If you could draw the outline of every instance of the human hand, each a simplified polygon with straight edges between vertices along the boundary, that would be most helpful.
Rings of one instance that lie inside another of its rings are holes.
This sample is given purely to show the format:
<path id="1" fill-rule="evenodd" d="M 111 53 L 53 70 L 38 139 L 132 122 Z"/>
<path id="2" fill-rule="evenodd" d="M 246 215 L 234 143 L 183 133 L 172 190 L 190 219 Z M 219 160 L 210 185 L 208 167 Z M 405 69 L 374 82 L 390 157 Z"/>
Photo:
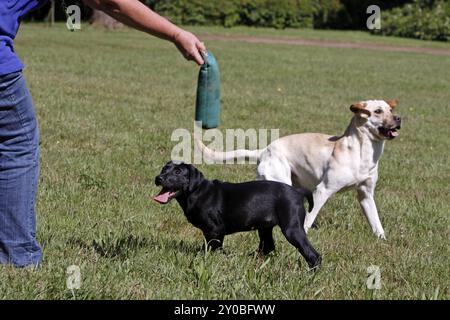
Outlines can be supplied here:
<path id="1" fill-rule="evenodd" d="M 198 65 L 202 65 L 204 62 L 201 53 L 206 53 L 206 48 L 203 42 L 202 42 L 193 34 L 189 32 L 184 30 L 180 30 L 174 37 L 174 43 L 183 56 L 188 60 L 194 60 Z"/>

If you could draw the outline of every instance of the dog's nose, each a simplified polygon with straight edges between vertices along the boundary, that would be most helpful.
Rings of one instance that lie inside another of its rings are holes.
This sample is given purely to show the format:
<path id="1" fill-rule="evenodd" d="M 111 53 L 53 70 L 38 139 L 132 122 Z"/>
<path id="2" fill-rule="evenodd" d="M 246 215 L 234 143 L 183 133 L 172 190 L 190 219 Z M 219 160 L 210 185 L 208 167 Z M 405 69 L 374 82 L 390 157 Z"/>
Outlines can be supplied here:
<path id="1" fill-rule="evenodd" d="M 399 116 L 394 116 L 394 120 L 397 126 L 396 128 L 399 129 L 401 129 L 401 117 Z"/>
<path id="2" fill-rule="evenodd" d="M 155 179 L 155 183 L 157 186 L 162 184 L 163 179 L 159 176 L 158 175 Z"/>

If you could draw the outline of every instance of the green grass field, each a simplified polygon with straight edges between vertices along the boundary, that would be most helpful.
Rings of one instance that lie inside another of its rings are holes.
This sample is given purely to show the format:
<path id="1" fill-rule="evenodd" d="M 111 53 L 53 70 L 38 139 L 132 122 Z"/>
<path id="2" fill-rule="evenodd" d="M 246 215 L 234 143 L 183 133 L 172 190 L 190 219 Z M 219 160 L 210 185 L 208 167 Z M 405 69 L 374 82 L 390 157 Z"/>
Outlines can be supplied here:
<path id="1" fill-rule="evenodd" d="M 375 36 L 367 32 L 361 31 L 325 30 L 301 29 L 294 29 L 288 28 L 282 31 L 276 29 L 249 27 L 242 27 L 224 28 L 216 26 L 197 26 L 188 28 L 198 33 L 213 34 L 219 34 L 231 36 L 234 35 L 259 36 L 274 37 L 285 39 L 298 38 L 309 40 L 330 40 L 338 42 L 367 43 L 387 45 L 441 49 L 450 49 L 448 42 L 432 41 L 423 41 L 407 38 L 380 36 Z"/>
<path id="2" fill-rule="evenodd" d="M 323 266 L 317 273 L 308 272 L 305 262 L 276 228 L 275 237 L 277 251 L 266 262 L 248 254 L 258 245 L 257 233 L 242 233 L 226 237 L 225 251 L 206 254 L 201 249 L 203 242 L 202 234 L 187 222 L 176 201 L 162 207 L 150 199 L 160 190 L 153 183 L 154 177 L 169 158 L 174 143 L 169 140 L 175 128 L 193 129 L 197 66 L 184 61 L 173 45 L 130 30 L 112 32 L 87 28 L 70 34 L 61 24 L 51 29 L 41 25 L 23 25 L 16 42 L 16 49 L 27 65 L 25 72 L 36 105 L 41 131 L 41 175 L 38 199 L 38 237 L 45 254 L 42 267 L 36 271 L 0 267 L 0 299 L 375 299 L 450 299 L 449 199 L 450 181 L 450 57 L 420 54 L 229 42 L 207 42 L 220 64 L 222 75 L 222 128 L 279 128 L 281 135 L 303 132 L 342 133 L 351 118 L 350 103 L 366 99 L 400 99 L 399 113 L 405 119 L 400 137 L 387 144 L 381 163 L 376 199 L 387 237 L 386 241 L 376 240 L 361 212 L 354 192 L 337 194 L 318 215 L 320 229 L 310 232 L 310 240 L 323 257 Z M 255 165 L 200 165 L 206 176 L 234 182 L 252 180 L 255 176 Z M 357 38 L 372 39 L 355 33 L 307 31 L 309 37 L 348 41 Z M 80 265 L 82 278 L 81 288 L 73 293 L 66 288 L 66 267 Z M 372 265 L 380 266 L 382 289 L 373 291 L 366 288 L 367 268 Z M 425 42 L 373 37 L 377 43 L 420 46 L 431 46 Z M 214 28 L 213 33 L 255 33 L 251 29 L 225 30 Z M 273 36 L 286 36 L 282 31 L 266 30 Z"/>

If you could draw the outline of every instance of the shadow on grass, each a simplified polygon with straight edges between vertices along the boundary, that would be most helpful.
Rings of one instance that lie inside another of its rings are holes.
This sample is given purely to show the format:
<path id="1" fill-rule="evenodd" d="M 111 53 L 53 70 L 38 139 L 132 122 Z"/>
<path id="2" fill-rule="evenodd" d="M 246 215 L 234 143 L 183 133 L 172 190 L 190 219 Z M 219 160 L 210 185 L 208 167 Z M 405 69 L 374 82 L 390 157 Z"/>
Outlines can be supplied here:
<path id="1" fill-rule="evenodd" d="M 195 255 L 199 252 L 203 250 L 203 246 L 201 242 L 197 243 L 198 242 L 189 242 L 184 240 L 166 239 L 164 240 L 166 248 L 166 249 L 171 250 L 176 250 L 181 253 L 183 253 L 189 255 Z"/>
<path id="2" fill-rule="evenodd" d="M 67 244 L 72 247 L 79 247 L 89 251 L 93 251 L 105 258 L 111 258 L 126 259 L 141 248 L 152 246 L 153 240 L 134 235 L 120 236 L 109 234 L 106 236 L 88 241 L 80 238 L 72 238 L 67 241 Z"/>
<path id="3" fill-rule="evenodd" d="M 79 238 L 72 238 L 67 241 L 67 246 L 83 248 L 88 251 L 93 251 L 103 257 L 108 258 L 116 258 L 121 260 L 125 260 L 134 254 L 140 249 L 145 248 L 153 249 L 157 248 L 169 251 L 175 250 L 181 253 L 189 255 L 193 254 L 193 256 L 204 249 L 200 243 L 189 242 L 172 239 L 162 238 L 149 238 L 133 235 L 119 236 L 112 234 L 108 234 L 108 235 L 91 240 L 86 240 Z"/>

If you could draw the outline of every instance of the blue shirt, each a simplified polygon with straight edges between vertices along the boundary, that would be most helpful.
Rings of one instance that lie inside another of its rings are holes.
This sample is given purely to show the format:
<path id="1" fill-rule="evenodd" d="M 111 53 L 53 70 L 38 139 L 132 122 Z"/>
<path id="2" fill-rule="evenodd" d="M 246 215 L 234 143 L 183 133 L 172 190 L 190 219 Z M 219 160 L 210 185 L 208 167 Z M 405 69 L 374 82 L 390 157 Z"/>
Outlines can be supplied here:
<path id="1" fill-rule="evenodd" d="M 3 75 L 22 70 L 24 66 L 14 51 L 13 41 L 18 31 L 21 18 L 29 12 L 45 3 L 48 0 L 0 0 L 0 75 Z"/>

